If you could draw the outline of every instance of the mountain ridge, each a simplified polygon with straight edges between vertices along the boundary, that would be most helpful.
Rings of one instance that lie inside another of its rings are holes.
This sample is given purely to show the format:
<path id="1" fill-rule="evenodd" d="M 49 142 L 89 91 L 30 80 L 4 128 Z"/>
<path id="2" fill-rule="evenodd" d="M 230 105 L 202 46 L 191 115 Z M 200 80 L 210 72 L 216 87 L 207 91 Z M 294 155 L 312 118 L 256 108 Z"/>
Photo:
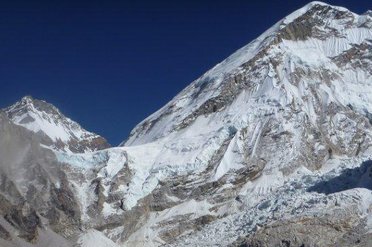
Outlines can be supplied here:
<path id="1" fill-rule="evenodd" d="M 187 99 L 192 98 L 188 101 L 192 104 L 185 112 L 191 112 L 195 111 L 195 104 L 201 107 L 210 107 L 209 111 L 213 110 L 213 106 L 208 106 L 211 104 L 202 99 L 205 102 L 196 103 L 193 95 L 188 95 L 182 96 L 183 92 L 189 91 L 194 89 L 194 95 L 198 96 L 202 93 L 206 94 L 205 99 L 216 98 L 216 105 L 218 108 L 218 97 L 220 89 L 224 85 L 220 85 L 221 81 L 226 81 L 224 77 L 226 73 L 228 78 L 230 74 L 219 67 L 228 67 L 227 72 L 232 68 L 239 69 L 245 63 L 251 61 L 254 65 L 254 57 L 264 56 L 266 52 L 264 48 L 269 49 L 272 44 L 276 45 L 282 39 L 290 41 L 291 35 L 294 35 L 299 28 L 295 25 L 291 25 L 294 20 L 302 17 L 313 10 L 313 15 L 317 13 L 326 14 L 333 11 L 341 15 L 344 13 L 348 14 L 351 18 L 357 19 L 357 15 L 343 8 L 337 7 L 332 7 L 326 4 L 317 2 L 313 2 L 298 10 L 289 15 L 290 21 L 283 26 L 282 25 L 286 18 L 282 19 L 258 38 L 236 52 L 228 58 L 210 70 L 194 82 L 160 110 L 147 118 L 133 129 L 126 144 L 132 143 L 133 136 L 140 134 L 136 129 L 143 128 L 147 131 L 148 126 L 152 126 L 152 123 L 157 123 L 160 119 L 157 120 L 157 115 L 162 115 L 166 116 L 172 112 L 172 107 L 179 111 L 186 103 L 187 107 Z M 347 39 L 358 44 L 359 40 L 363 40 L 363 37 L 353 37 L 352 30 Z M 333 40 L 324 43 L 325 49 L 333 42 L 339 42 L 336 36 Z M 317 27 L 318 23 L 314 22 L 309 24 L 310 27 L 314 27 L 314 32 L 318 32 Z M 307 19 L 315 20 L 317 16 L 307 15 Z M 371 21 L 368 17 L 364 22 L 371 24 Z M 346 48 L 349 46 L 345 43 L 344 47 L 335 48 L 340 49 Z M 333 54 L 328 54 L 331 56 L 340 53 L 336 50 Z M 230 66 L 229 61 L 233 61 L 234 66 Z M 322 44 L 310 44 L 310 45 L 323 46 Z M 370 35 L 370 30 L 365 35 Z M 172 118 L 180 118 L 177 115 Z M 353 20 L 356 24 L 358 20 Z M 298 33 L 300 36 L 305 34 Z M 210 93 L 207 92 L 208 86 Z M 260 55 L 257 54 L 261 51 Z"/>
<path id="2" fill-rule="evenodd" d="M 12 246 L 10 240 L 37 243 L 45 240 L 46 229 L 50 229 L 68 245 L 87 246 L 99 242 L 106 246 L 200 246 L 265 246 L 370 246 L 372 239 L 372 194 L 371 187 L 372 127 L 371 122 L 372 96 L 372 18 L 366 15 L 357 15 L 344 8 L 331 6 L 320 2 L 313 2 L 281 20 L 257 39 L 241 49 L 189 85 L 165 106 L 136 126 L 128 140 L 120 146 L 90 152 L 73 152 L 43 143 L 42 135 L 21 126 L 21 121 L 8 120 L 10 109 L 0 124 L 0 146 L 16 150 L 0 155 L 0 166 L 3 170 L 0 185 L 2 195 L 0 212 L 11 227 L 0 221 L 0 244 Z M 14 177 L 24 177 L 24 181 L 17 181 Z"/>

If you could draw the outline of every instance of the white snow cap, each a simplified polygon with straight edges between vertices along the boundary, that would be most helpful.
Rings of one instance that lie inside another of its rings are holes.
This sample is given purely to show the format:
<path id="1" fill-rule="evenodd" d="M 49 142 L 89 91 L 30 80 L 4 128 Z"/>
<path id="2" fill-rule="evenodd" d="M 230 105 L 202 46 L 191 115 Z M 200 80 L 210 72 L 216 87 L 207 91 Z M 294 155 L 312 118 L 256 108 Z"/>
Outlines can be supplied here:
<path id="1" fill-rule="evenodd" d="M 319 5 L 324 6 L 328 6 L 341 11 L 349 11 L 349 10 L 343 7 L 336 6 L 330 5 L 326 3 L 318 1 L 312 1 L 303 7 L 293 12 L 289 15 L 284 18 L 283 21 L 284 24 L 287 24 L 291 22 L 297 18 L 304 14 L 308 11 L 315 6 Z"/>
<path id="2" fill-rule="evenodd" d="M 64 151 L 72 151 L 68 148 L 70 140 L 75 142 L 84 141 L 88 143 L 96 138 L 100 138 L 100 136 L 94 133 L 89 132 L 84 129 L 77 123 L 65 116 L 54 106 L 43 100 L 34 99 L 30 96 L 25 96 L 19 101 L 4 110 L 11 121 L 15 124 L 23 127 L 35 133 L 41 134 L 50 138 L 55 143 L 63 143 L 65 146 Z M 94 151 L 94 148 L 84 147 L 85 151 Z"/>

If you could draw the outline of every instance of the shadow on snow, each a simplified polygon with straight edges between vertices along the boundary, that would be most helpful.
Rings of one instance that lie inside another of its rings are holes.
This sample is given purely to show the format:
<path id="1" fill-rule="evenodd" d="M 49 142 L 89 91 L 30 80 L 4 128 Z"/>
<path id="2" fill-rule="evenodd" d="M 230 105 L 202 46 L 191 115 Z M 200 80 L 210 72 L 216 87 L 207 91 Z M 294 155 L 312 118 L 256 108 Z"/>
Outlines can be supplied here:
<path id="1" fill-rule="evenodd" d="M 346 190 L 356 188 L 364 188 L 372 190 L 372 160 L 369 160 L 362 163 L 360 167 L 350 169 L 346 169 L 338 176 L 318 183 L 308 188 L 308 192 L 315 192 L 327 194 L 330 194 Z"/>

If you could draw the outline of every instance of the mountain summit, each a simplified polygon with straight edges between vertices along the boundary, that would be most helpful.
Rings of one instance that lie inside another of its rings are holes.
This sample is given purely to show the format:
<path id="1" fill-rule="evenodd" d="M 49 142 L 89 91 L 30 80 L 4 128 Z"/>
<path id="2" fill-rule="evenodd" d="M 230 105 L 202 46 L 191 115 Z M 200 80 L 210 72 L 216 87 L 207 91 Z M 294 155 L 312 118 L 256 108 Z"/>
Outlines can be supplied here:
<path id="1" fill-rule="evenodd" d="M 66 117 L 54 106 L 44 101 L 35 99 L 30 96 L 25 96 L 18 102 L 4 110 L 11 121 L 16 124 L 24 127 L 38 134 L 43 140 L 43 144 L 50 146 L 57 150 L 75 152 L 81 153 L 94 151 L 110 147 L 110 146 L 105 139 L 93 133 L 87 131 L 82 128 L 77 123 Z"/>
<path id="2" fill-rule="evenodd" d="M 344 105 L 357 103 L 359 109 L 366 103 L 366 108 L 372 108 L 369 99 L 365 97 L 360 101 L 359 93 L 365 94 L 363 87 L 354 85 L 366 82 L 365 78 L 352 78 L 356 75 L 347 75 L 351 68 L 344 68 L 351 65 L 348 60 L 350 56 L 356 60 L 365 57 L 362 70 L 368 70 L 370 63 L 368 58 L 371 48 L 371 33 L 372 21 L 369 15 L 358 15 L 340 7 L 336 7 L 320 2 L 311 2 L 311 3 L 287 16 L 250 43 L 239 50 L 213 68 L 191 84 L 164 107 L 146 119 L 134 129 L 125 144 L 128 145 L 146 143 L 155 140 L 183 127 L 196 119 L 200 115 L 207 115 L 230 106 L 244 89 L 257 97 L 268 97 L 272 100 L 281 101 L 286 100 L 285 104 L 307 92 L 296 92 L 302 87 L 292 87 L 285 82 L 292 82 L 295 76 L 299 81 L 303 77 L 313 77 L 311 82 L 322 82 L 322 85 L 331 80 L 340 85 L 334 89 L 336 94 L 349 93 L 354 95 L 335 95 Z M 359 46 L 365 47 L 357 54 L 351 55 Z M 247 109 L 252 105 L 247 104 L 243 107 Z M 364 92 L 353 92 L 360 89 Z M 315 73 L 310 75 L 310 70 Z M 276 94 L 271 97 L 271 93 Z M 327 76 L 331 78 L 323 78 Z"/>
<path id="3" fill-rule="evenodd" d="M 0 113 L 0 159 L 1 177 L 0 212 L 4 217 L 0 222 L 0 246 L 11 246 L 15 244 L 44 246 L 52 241 L 62 246 L 300 246 L 371 246 L 372 238 L 372 69 L 372 19 L 369 12 L 360 16 L 344 8 L 317 2 L 312 2 L 278 22 L 256 39 L 227 58 L 193 82 L 166 105 L 136 126 L 127 140 L 117 147 L 100 150 L 101 145 L 82 145 L 99 137 L 83 130 L 49 104 L 27 97 Z M 41 134 L 49 139 L 48 143 L 42 138 Z"/>

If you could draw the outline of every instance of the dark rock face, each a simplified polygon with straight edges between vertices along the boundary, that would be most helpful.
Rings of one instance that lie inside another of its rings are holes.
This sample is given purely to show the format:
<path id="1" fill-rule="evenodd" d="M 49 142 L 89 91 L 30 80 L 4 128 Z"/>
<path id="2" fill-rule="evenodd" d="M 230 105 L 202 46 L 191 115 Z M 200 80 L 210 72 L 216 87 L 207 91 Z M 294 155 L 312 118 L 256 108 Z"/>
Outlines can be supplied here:
<path id="1" fill-rule="evenodd" d="M 41 227 L 41 223 L 39 217 L 35 211 L 27 202 L 23 201 L 22 198 L 16 197 L 15 200 L 22 200 L 19 204 L 14 204 L 4 196 L 0 194 L 0 213 L 2 217 L 16 229 L 19 233 L 19 237 L 24 239 L 29 242 L 37 242 L 38 236 L 38 227 Z M 1 237 L 6 240 L 11 240 L 10 234 L 5 228 L 1 227 L 0 229 L 1 233 Z M 0 191 L 3 193 L 5 191 Z"/>
<path id="2" fill-rule="evenodd" d="M 24 207 L 27 205 L 25 205 L 21 208 L 17 208 L 19 209 L 12 207 L 12 208 L 9 213 L 8 213 L 4 215 L 4 219 L 8 221 L 11 225 L 20 231 L 19 237 L 24 238 L 26 241 L 34 243 L 37 242 L 38 234 L 38 227 L 40 227 L 40 219 L 37 215 L 35 211 L 31 210 L 31 212 L 24 212 Z"/>
<path id="3" fill-rule="evenodd" d="M 308 38 L 316 38 L 321 40 L 325 40 L 331 34 L 337 36 L 341 36 L 337 29 L 327 26 L 326 21 L 328 19 L 338 20 L 342 20 L 346 26 L 351 26 L 354 20 L 354 16 L 350 12 L 346 11 L 342 11 L 334 8 L 330 6 L 326 6 L 321 4 L 316 4 L 304 14 L 297 18 L 292 22 L 288 24 L 283 28 L 279 34 L 279 38 L 290 40 L 305 40 Z"/>
<path id="4" fill-rule="evenodd" d="M 67 187 L 69 185 L 62 184 L 62 188 L 54 188 L 51 193 L 52 197 L 52 201 L 54 205 L 56 205 L 57 209 L 61 210 L 63 212 L 70 218 L 74 219 L 75 218 L 78 222 L 79 216 L 79 209 L 75 198 L 74 195 L 71 190 Z"/>
<path id="5" fill-rule="evenodd" d="M 338 65 L 344 68 L 350 67 L 354 69 L 361 69 L 365 71 L 370 74 L 372 74 L 372 61 L 372 40 L 367 40 L 367 41 L 360 44 L 356 44 L 354 45 L 349 49 L 345 51 L 341 54 L 337 56 L 332 58 Z"/>
<path id="6" fill-rule="evenodd" d="M 28 242 L 37 243 L 39 239 L 39 231 L 46 226 L 50 227 L 60 234 L 65 236 L 69 235 L 68 232 L 78 228 L 80 218 L 78 205 L 75 198 L 66 182 L 63 182 L 64 173 L 60 168 L 56 161 L 53 153 L 47 150 L 40 148 L 40 138 L 33 133 L 22 127 L 14 125 L 3 113 L 0 113 L 0 170 L 1 174 L 0 179 L 0 216 L 4 218 L 16 232 L 18 232 L 16 236 Z M 5 228 L 1 230 L 3 239 L 9 240 L 10 236 Z M 47 220 L 42 224 L 41 217 Z M 56 189 L 56 183 L 62 184 Z M 22 178 L 22 182 L 17 178 Z M 63 181 L 60 183 L 56 181 Z"/>
<path id="7" fill-rule="evenodd" d="M 272 225 L 264 227 L 246 240 L 237 243 L 230 246 L 249 247 L 267 247 L 271 246 L 290 247 L 297 247 L 301 246 L 305 247 L 324 246 L 370 246 L 365 243 L 371 243 L 370 234 L 364 232 L 359 222 L 354 222 L 353 219 L 347 218 L 342 219 L 320 218 L 304 218 L 300 219 L 297 219 L 286 222 L 279 221 Z M 351 238 L 345 239 L 345 235 L 354 233 L 359 231 L 359 234 L 355 235 Z M 364 243 L 360 240 L 364 238 Z M 318 237 L 320 236 L 327 236 L 325 237 Z"/>
<path id="8" fill-rule="evenodd" d="M 0 225 L 0 238 L 1 238 L 8 241 L 12 240 L 12 239 L 9 233 L 4 227 Z"/>

